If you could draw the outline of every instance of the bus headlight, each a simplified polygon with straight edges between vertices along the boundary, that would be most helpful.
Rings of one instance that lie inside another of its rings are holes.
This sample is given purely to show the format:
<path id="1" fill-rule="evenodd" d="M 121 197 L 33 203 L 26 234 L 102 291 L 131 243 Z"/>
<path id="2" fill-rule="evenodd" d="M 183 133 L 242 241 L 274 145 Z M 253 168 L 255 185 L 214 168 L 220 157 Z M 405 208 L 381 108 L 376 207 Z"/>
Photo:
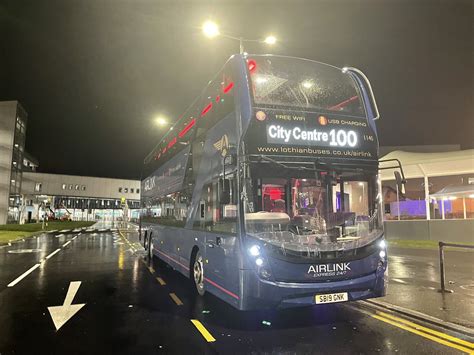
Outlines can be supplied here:
<path id="1" fill-rule="evenodd" d="M 383 259 L 386 257 L 386 252 L 383 250 L 382 249 L 379 253 L 380 258 Z"/>
<path id="2" fill-rule="evenodd" d="M 379 247 L 382 249 L 386 249 L 386 243 L 384 239 L 379 242 Z"/>
<path id="3" fill-rule="evenodd" d="M 249 250 L 250 255 L 255 257 L 260 255 L 260 247 L 258 245 L 254 245 L 250 247 Z"/>
<path id="4" fill-rule="evenodd" d="M 262 258 L 257 258 L 255 261 L 257 266 L 259 266 L 259 267 L 263 265 L 263 263 L 264 263 Z"/>

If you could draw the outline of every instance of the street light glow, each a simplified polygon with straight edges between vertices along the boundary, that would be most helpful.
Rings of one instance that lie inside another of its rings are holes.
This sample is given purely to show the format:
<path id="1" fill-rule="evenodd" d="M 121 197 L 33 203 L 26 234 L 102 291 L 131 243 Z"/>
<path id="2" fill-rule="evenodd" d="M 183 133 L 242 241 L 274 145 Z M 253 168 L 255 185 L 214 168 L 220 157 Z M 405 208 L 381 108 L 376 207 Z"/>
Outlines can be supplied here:
<path id="1" fill-rule="evenodd" d="M 213 38 L 219 35 L 220 34 L 218 26 L 215 22 L 211 21 L 207 21 L 203 24 L 202 29 L 202 30 L 205 36 L 206 36 L 209 38 Z"/>
<path id="2" fill-rule="evenodd" d="M 311 88 L 314 85 L 313 82 L 309 81 L 304 81 L 302 84 L 303 87 L 307 89 Z"/>
<path id="3" fill-rule="evenodd" d="M 268 36 L 264 39 L 264 43 L 268 44 L 269 45 L 273 45 L 275 44 L 277 40 L 275 36 L 271 35 L 269 36 Z"/>
<path id="4" fill-rule="evenodd" d="M 156 124 L 160 126 L 164 126 L 167 125 L 168 122 L 167 122 L 166 118 L 162 116 L 158 116 L 155 120 Z"/>

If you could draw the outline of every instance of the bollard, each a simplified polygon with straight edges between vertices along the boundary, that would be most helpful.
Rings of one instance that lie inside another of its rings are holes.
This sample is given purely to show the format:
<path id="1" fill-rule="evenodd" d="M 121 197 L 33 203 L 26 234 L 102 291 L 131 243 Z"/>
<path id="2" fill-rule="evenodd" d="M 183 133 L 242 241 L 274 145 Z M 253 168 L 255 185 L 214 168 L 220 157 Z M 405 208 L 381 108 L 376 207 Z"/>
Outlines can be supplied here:
<path id="1" fill-rule="evenodd" d="M 453 293 L 454 291 L 445 288 L 445 278 L 444 259 L 444 247 L 447 246 L 461 248 L 474 249 L 474 245 L 467 245 L 452 243 L 445 243 L 441 241 L 439 241 L 439 247 L 440 269 L 440 279 L 441 287 L 438 291 L 442 293 Z"/>
<path id="2" fill-rule="evenodd" d="M 445 287 L 445 279 L 444 260 L 444 251 L 443 246 L 444 248 L 444 243 L 440 241 L 439 244 L 439 248 L 440 268 L 440 276 L 441 288 L 439 291 L 439 292 L 444 293 L 449 292 L 447 293 L 451 293 L 454 291 L 450 290 L 446 290 Z"/>

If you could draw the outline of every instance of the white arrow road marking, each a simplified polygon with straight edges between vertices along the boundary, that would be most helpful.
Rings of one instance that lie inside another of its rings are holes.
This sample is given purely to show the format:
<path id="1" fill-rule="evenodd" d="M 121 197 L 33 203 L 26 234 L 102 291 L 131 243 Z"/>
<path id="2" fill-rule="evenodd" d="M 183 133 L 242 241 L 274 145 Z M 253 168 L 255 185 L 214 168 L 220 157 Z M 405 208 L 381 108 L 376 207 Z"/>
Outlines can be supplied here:
<path id="1" fill-rule="evenodd" d="M 57 331 L 86 304 L 71 304 L 81 284 L 81 281 L 74 281 L 70 283 L 65 300 L 62 306 L 54 306 L 48 307 L 48 309 Z"/>

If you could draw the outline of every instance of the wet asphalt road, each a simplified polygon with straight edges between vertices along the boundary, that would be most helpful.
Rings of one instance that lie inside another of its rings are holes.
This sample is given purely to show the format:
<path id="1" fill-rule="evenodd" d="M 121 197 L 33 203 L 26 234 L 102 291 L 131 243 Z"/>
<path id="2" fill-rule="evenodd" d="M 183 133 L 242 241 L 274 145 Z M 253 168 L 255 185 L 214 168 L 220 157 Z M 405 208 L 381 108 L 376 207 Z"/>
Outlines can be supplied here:
<path id="1" fill-rule="evenodd" d="M 208 294 L 203 298 L 194 297 L 187 279 L 171 269 L 156 262 L 151 265 L 129 243 L 115 232 L 89 234 L 45 235 L 0 249 L 0 354 L 150 354 L 161 353 L 192 354 L 197 353 L 264 354 L 365 354 L 380 353 L 403 354 L 451 354 L 459 351 L 378 320 L 369 312 L 363 312 L 349 305 L 333 305 L 278 311 L 240 312 Z M 79 289 L 71 304 L 86 304 L 57 332 L 47 307 L 63 305 L 70 281 L 82 281 Z M 190 320 L 198 319 L 217 341 L 211 343 L 206 341 Z M 7 285 L 58 249 L 56 253 L 11 288 Z M 133 243 L 137 236 L 125 233 Z M 169 293 L 174 293 L 177 298 L 173 299 Z"/>

